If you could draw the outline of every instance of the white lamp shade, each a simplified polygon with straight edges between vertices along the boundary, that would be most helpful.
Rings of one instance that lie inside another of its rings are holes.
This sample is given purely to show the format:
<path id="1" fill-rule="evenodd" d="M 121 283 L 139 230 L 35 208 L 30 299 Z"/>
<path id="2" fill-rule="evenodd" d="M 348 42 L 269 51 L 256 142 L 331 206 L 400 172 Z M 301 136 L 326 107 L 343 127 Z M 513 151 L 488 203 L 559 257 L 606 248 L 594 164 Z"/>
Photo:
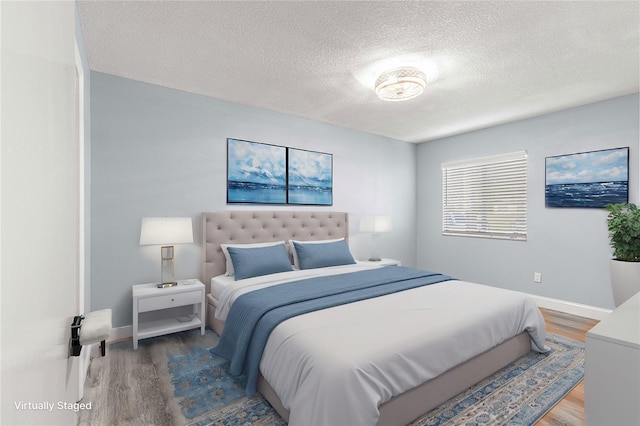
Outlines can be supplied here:
<path id="1" fill-rule="evenodd" d="M 148 217 L 142 219 L 142 223 L 140 237 L 140 245 L 157 245 L 168 244 L 193 243 L 193 235 L 192 218 L 187 218 Z"/>
<path id="2" fill-rule="evenodd" d="M 390 216 L 364 216 L 360 222 L 360 232 L 373 233 L 382 233 L 391 231 L 391 220 Z"/>

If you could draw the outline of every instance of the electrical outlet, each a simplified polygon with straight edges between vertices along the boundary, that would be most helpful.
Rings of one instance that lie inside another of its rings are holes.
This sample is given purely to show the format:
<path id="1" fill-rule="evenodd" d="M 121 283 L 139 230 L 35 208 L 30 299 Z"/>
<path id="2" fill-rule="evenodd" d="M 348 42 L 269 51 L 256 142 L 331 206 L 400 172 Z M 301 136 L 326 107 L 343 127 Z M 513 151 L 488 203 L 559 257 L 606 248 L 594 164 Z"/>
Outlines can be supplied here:
<path id="1" fill-rule="evenodd" d="M 539 283 L 543 282 L 542 281 L 542 274 L 539 272 L 534 272 L 534 282 Z"/>

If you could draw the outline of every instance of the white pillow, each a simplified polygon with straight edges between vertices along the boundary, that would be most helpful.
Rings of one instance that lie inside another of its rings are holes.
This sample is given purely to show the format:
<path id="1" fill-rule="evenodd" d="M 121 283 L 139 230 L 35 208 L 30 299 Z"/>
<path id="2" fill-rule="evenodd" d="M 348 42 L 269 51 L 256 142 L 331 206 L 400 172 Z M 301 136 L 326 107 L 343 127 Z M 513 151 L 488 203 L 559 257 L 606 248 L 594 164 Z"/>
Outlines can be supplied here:
<path id="1" fill-rule="evenodd" d="M 307 244 L 316 244 L 331 243 L 344 240 L 344 238 L 338 238 L 340 239 L 320 240 L 309 241 L 297 240 L 289 240 L 290 249 L 293 259 L 293 264 L 295 269 L 300 269 L 299 261 L 298 258 L 295 247 L 294 242 L 298 243 Z"/>
<path id="2" fill-rule="evenodd" d="M 233 276 L 235 273 L 232 262 L 231 257 L 229 254 L 228 247 L 245 248 L 265 247 L 278 245 L 281 244 L 285 245 L 285 241 L 278 241 L 274 242 L 259 243 L 247 244 L 221 244 L 221 248 L 225 257 L 226 261 L 226 269 L 225 276 Z"/>

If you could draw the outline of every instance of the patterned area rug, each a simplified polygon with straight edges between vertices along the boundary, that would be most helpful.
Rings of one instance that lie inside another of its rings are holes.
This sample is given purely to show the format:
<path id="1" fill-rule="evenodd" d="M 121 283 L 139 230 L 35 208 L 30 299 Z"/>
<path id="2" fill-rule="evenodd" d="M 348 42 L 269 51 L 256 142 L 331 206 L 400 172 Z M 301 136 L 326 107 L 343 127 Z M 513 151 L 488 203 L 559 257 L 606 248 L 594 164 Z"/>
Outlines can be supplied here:
<path id="1" fill-rule="evenodd" d="M 547 412 L 580 382 L 584 375 L 584 344 L 556 335 L 548 333 L 546 343 L 552 350 L 546 354 L 530 353 L 464 392 L 451 399 L 414 422 L 411 426 L 438 425 L 532 425 Z M 228 426 L 251 425 L 282 425 L 286 424 L 259 394 L 251 398 L 246 398 L 243 393 L 244 377 L 233 377 L 228 374 L 228 362 L 210 353 L 207 347 L 197 347 L 186 353 L 168 356 L 168 369 L 172 379 L 175 396 L 189 425 L 224 425 Z"/>
<path id="2" fill-rule="evenodd" d="M 551 349 L 551 353 L 541 354 L 533 352 L 523 357 L 476 385 L 446 402 L 415 422 L 410 426 L 455 424 L 459 425 L 533 425 L 579 383 L 584 376 L 584 344 L 548 333 L 546 343 Z"/>

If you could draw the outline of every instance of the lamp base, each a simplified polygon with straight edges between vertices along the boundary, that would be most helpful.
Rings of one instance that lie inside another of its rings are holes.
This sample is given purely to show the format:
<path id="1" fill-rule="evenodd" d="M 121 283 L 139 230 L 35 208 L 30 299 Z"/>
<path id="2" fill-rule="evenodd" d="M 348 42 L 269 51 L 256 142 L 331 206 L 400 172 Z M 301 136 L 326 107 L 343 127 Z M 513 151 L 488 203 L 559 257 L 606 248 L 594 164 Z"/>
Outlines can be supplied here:
<path id="1" fill-rule="evenodd" d="M 161 282 L 162 283 L 158 284 L 158 288 L 172 287 L 178 285 L 174 278 L 174 246 L 161 246 Z"/>

